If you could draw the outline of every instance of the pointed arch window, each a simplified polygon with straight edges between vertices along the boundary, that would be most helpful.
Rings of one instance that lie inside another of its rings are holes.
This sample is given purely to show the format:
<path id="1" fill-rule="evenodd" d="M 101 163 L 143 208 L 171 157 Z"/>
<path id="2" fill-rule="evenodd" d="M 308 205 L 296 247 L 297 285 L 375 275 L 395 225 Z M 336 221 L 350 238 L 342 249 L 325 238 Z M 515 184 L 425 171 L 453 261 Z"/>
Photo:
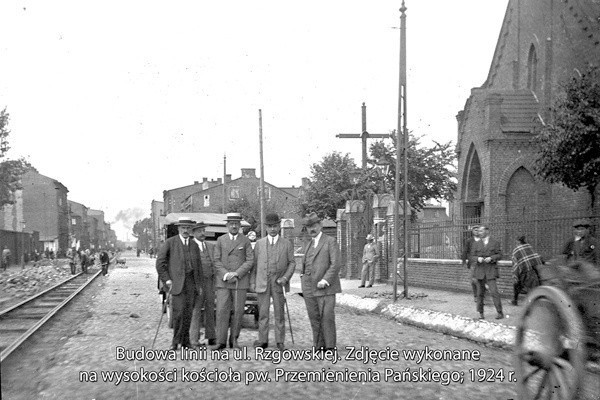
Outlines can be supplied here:
<path id="1" fill-rule="evenodd" d="M 527 88 L 534 92 L 536 91 L 537 87 L 537 69 L 538 59 L 536 50 L 534 45 L 532 44 L 529 51 L 528 60 Z"/>

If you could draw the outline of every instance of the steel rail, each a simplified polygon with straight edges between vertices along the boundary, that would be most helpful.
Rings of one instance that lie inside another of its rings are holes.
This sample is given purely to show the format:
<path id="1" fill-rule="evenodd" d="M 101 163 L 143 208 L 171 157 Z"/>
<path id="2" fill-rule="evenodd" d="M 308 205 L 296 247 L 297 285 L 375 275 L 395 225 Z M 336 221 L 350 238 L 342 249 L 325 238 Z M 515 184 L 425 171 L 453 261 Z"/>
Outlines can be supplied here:
<path id="1" fill-rule="evenodd" d="M 3 350 L 0 354 L 0 362 L 4 361 L 7 357 L 27 339 L 41 327 L 51 318 L 56 314 L 74 298 L 78 294 L 99 276 L 102 270 L 100 269 L 78 288 L 60 303 L 50 311 L 25 332 Z M 53 286 L 51 289 L 56 289 L 60 285 L 67 283 L 71 280 L 81 275 L 81 273 L 62 282 L 61 284 Z M 31 298 L 19 304 L 24 305 L 33 299 Z M 13 306 L 11 310 L 16 309 Z M 49 292 L 47 290 L 42 293 Z M 39 295 L 34 296 L 39 298 Z"/>

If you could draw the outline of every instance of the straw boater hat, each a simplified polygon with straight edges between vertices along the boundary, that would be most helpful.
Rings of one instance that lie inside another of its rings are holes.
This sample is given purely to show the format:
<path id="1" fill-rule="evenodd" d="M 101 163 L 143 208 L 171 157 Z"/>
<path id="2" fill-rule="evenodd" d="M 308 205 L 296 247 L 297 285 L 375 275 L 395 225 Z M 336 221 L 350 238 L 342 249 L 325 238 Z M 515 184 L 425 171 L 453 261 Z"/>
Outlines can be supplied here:
<path id="1" fill-rule="evenodd" d="M 235 213 L 227 213 L 226 218 L 226 222 L 233 221 L 241 222 L 242 220 L 242 218 L 241 213 L 237 213 L 233 212 Z"/>
<path id="2" fill-rule="evenodd" d="M 180 217 L 177 223 L 174 224 L 177 226 L 192 226 L 196 224 L 196 222 L 188 217 Z"/>
<path id="3" fill-rule="evenodd" d="M 319 216 L 315 213 L 313 212 L 309 214 L 303 219 L 303 225 L 306 226 L 311 226 L 321 221 L 322 219 L 318 217 Z"/>
<path id="4" fill-rule="evenodd" d="M 281 221 L 280 217 L 275 213 L 270 213 L 266 215 L 265 220 L 265 224 L 268 225 L 275 225 L 280 223 Z"/>
<path id="5" fill-rule="evenodd" d="M 203 221 L 199 221 L 201 222 L 196 223 L 193 228 L 194 230 L 197 229 L 201 228 L 205 228 L 209 225 L 205 224 Z"/>
<path id="6" fill-rule="evenodd" d="M 366 240 L 373 240 L 374 238 L 375 237 L 371 234 L 369 234 L 366 236 Z"/>

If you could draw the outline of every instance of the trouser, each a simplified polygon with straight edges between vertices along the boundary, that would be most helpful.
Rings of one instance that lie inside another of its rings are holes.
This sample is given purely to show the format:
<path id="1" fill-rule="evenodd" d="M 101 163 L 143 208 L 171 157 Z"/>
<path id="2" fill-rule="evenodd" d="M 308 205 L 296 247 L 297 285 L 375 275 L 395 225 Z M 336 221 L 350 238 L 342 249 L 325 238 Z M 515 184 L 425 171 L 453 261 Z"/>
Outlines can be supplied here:
<path id="1" fill-rule="evenodd" d="M 313 346 L 316 348 L 332 349 L 336 347 L 335 305 L 336 301 L 335 294 L 331 295 L 304 297 L 305 302 L 313 334 Z"/>
<path id="2" fill-rule="evenodd" d="M 86 273 L 87 275 L 87 264 L 86 262 L 82 262 L 81 265 L 82 272 Z"/>
<path id="3" fill-rule="evenodd" d="M 103 264 L 102 265 L 102 273 L 104 276 L 107 275 L 109 264 L 107 263 Z"/>
<path id="4" fill-rule="evenodd" d="M 474 271 L 474 267 L 469 268 L 469 272 L 470 270 L 469 276 L 471 281 L 471 285 L 473 293 L 473 297 L 476 299 L 478 298 L 478 284 L 477 279 L 473 277 Z M 484 287 L 484 297 L 485 295 L 485 285 Z"/>
<path id="5" fill-rule="evenodd" d="M 502 314 L 502 306 L 499 292 L 497 286 L 496 279 L 488 279 L 484 278 L 478 280 L 478 294 L 477 311 L 483 314 L 484 310 L 485 284 L 487 283 L 497 312 Z"/>
<path id="6" fill-rule="evenodd" d="M 76 264 L 74 262 L 70 262 L 70 266 L 71 274 L 76 274 Z"/>
<path id="7" fill-rule="evenodd" d="M 200 343 L 200 330 L 202 325 L 205 327 L 205 339 L 216 339 L 215 322 L 215 294 L 214 283 L 212 277 L 205 277 L 205 279 L 202 293 L 197 293 L 195 298 L 190 331 L 190 338 L 193 344 Z"/>
<path id="8" fill-rule="evenodd" d="M 241 329 L 241 325 L 243 317 L 247 289 L 237 289 L 217 288 L 216 292 L 217 306 L 217 318 L 216 334 L 217 344 L 223 345 L 227 343 L 227 333 L 230 328 L 230 341 L 237 340 Z"/>
<path id="9" fill-rule="evenodd" d="M 189 334 L 196 289 L 193 275 L 191 272 L 190 274 L 186 274 L 182 290 L 178 295 L 172 295 L 171 299 L 173 311 L 173 338 L 172 345 L 176 346 L 178 344 L 186 346 L 190 345 L 190 339 Z"/>
<path id="10" fill-rule="evenodd" d="M 375 277 L 375 266 L 373 261 L 365 261 L 363 263 L 361 275 L 361 285 L 364 286 L 368 278 L 368 285 L 372 285 L 374 283 Z"/>
<path id="11" fill-rule="evenodd" d="M 273 299 L 273 307 L 275 323 L 275 337 L 276 343 L 284 343 L 285 331 L 285 317 L 284 308 L 285 300 L 284 293 L 278 290 L 284 290 L 282 286 L 276 283 L 274 278 L 268 278 L 266 291 L 262 293 L 257 293 L 259 311 L 258 330 L 258 341 L 261 343 L 268 343 L 269 329 L 269 313 L 271 298 Z"/>

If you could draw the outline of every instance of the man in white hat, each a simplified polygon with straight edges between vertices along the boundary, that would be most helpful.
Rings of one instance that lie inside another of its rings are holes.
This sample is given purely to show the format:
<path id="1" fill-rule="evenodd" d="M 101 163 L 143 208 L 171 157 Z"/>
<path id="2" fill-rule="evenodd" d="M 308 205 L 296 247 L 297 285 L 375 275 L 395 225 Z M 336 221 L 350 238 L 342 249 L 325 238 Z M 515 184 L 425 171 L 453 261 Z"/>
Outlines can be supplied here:
<path id="1" fill-rule="evenodd" d="M 228 213 L 226 218 L 228 233 L 219 237 L 214 249 L 215 283 L 217 304 L 216 313 L 216 344 L 210 348 L 216 350 L 225 349 L 228 331 L 230 331 L 229 341 L 230 347 L 239 348 L 237 341 L 241 328 L 247 289 L 249 288 L 250 274 L 253 267 L 253 250 L 249 239 L 240 232 L 242 217 L 240 213 Z M 235 315 L 231 319 L 231 309 Z"/>
<path id="2" fill-rule="evenodd" d="M 364 288 L 368 276 L 368 285 L 365 287 L 372 287 L 375 279 L 375 268 L 376 262 L 379 257 L 377 245 L 374 241 L 374 237 L 372 234 L 368 234 L 366 238 L 367 242 L 364 247 L 363 251 L 362 264 L 363 262 L 361 277 L 361 284 L 358 288 Z"/>
<path id="3" fill-rule="evenodd" d="M 167 288 L 171 291 L 173 311 L 173 337 L 171 350 L 175 350 L 179 347 L 192 347 L 189 334 L 195 297 L 197 293 L 202 292 L 203 280 L 199 249 L 190 234 L 196 222 L 188 218 L 180 218 L 176 224 L 179 234 L 167 239 L 157 254 L 156 267 L 160 279 Z"/>

